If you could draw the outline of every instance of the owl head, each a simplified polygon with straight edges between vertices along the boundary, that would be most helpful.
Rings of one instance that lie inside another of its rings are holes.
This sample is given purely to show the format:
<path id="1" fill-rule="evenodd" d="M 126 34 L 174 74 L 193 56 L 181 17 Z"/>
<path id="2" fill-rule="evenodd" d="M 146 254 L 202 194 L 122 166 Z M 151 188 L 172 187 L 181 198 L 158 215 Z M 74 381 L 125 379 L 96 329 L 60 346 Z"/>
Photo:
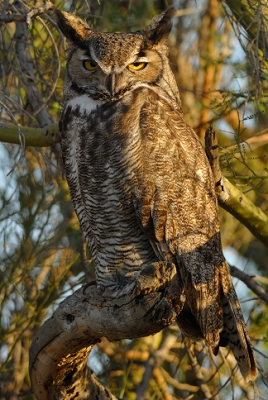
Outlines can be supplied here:
<path id="1" fill-rule="evenodd" d="M 67 59 L 67 73 L 65 91 L 65 96 L 86 95 L 95 100 L 108 101 L 117 101 L 128 93 L 141 87 L 148 87 L 172 102 L 179 103 L 179 96 L 174 77 L 170 69 L 167 53 L 166 39 L 172 27 L 171 20 L 175 12 L 175 8 L 170 8 L 153 19 L 150 25 L 139 31 L 130 33 L 103 33 L 93 30 L 83 21 L 74 15 L 56 9 L 57 22 L 60 29 L 70 44 Z"/>

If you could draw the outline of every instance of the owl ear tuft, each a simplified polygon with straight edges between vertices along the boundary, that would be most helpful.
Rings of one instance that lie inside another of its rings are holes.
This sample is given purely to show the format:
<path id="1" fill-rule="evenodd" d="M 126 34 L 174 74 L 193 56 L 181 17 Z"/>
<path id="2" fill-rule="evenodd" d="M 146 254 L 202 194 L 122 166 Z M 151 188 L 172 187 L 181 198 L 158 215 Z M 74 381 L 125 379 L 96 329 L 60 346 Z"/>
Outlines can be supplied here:
<path id="1" fill-rule="evenodd" d="M 70 41 L 76 43 L 80 43 L 87 39 L 90 35 L 92 31 L 86 23 L 81 19 L 73 14 L 61 11 L 55 7 L 55 12 L 58 26 L 61 31 L 66 38 Z"/>
<path id="2" fill-rule="evenodd" d="M 162 42 L 166 40 L 170 32 L 172 27 L 172 23 L 171 21 L 174 16 L 176 12 L 176 8 L 170 7 L 162 13 L 154 18 L 151 22 L 149 26 L 146 27 L 143 31 L 147 37 L 148 40 L 155 44 L 161 43 Z"/>

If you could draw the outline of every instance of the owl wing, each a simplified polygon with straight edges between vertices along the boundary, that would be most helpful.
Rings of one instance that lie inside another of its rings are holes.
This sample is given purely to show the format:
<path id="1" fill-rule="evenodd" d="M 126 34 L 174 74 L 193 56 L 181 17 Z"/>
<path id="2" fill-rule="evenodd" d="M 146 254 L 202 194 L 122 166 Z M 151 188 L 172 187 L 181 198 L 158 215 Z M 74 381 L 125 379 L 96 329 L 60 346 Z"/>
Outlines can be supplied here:
<path id="1" fill-rule="evenodd" d="M 230 344 L 244 377 L 249 380 L 255 377 L 257 373 L 255 360 L 241 310 L 231 279 L 228 266 L 222 253 L 217 200 L 214 189 L 215 184 L 207 158 L 201 144 L 195 134 L 185 122 L 181 114 L 172 110 L 169 105 L 152 94 L 149 101 L 141 111 L 140 125 L 143 154 L 143 176 L 138 177 L 133 196 L 137 216 L 155 251 L 160 260 L 172 260 L 177 268 L 178 284 L 186 299 L 186 303 L 182 312 L 178 317 L 178 322 L 184 334 L 190 338 L 197 340 L 203 337 L 216 353 L 219 346 Z"/>
<path id="2" fill-rule="evenodd" d="M 217 203 L 212 175 L 202 147 L 194 132 L 187 126 L 179 112 L 174 112 L 168 104 L 153 93 L 150 97 L 150 102 L 146 103 L 141 111 L 141 135 L 143 154 L 143 175 L 137 180 L 138 184 L 134 194 L 134 201 L 138 218 L 160 260 L 173 260 L 177 265 L 179 281 L 182 290 L 186 296 L 186 300 L 204 335 L 209 342 L 214 345 L 219 342 L 219 333 L 222 328 L 222 321 L 219 288 L 219 275 L 216 268 L 224 259 L 222 255 L 220 242 Z M 215 320 L 215 314 L 219 316 L 218 321 Z"/>

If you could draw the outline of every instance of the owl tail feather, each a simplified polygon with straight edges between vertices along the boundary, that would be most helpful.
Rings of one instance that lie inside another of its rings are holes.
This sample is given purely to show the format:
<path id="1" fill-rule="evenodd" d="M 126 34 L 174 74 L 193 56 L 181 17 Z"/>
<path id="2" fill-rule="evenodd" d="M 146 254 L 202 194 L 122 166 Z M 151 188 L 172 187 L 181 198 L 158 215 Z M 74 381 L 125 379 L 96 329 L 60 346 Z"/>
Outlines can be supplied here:
<path id="1" fill-rule="evenodd" d="M 223 317 L 224 329 L 220 335 L 220 339 L 219 343 L 217 347 L 212 348 L 214 355 L 218 354 L 219 347 L 224 347 L 229 346 L 235 357 L 237 361 L 240 370 L 243 376 L 247 382 L 252 381 L 256 378 L 258 373 L 257 371 L 256 362 L 252 347 L 245 324 L 236 322 L 234 314 L 232 308 L 231 308 L 227 298 L 224 295 L 223 302 Z"/>
<path id="2" fill-rule="evenodd" d="M 220 340 L 218 346 L 213 348 L 214 353 L 216 356 L 220 347 L 229 346 L 237 361 L 240 371 L 247 382 L 254 381 L 258 374 L 254 353 L 247 329 L 236 293 L 232 283 L 227 262 L 225 261 L 222 269 L 223 273 L 221 278 L 223 294 L 221 298 L 222 302 L 223 320 L 223 329 L 220 335 Z"/>
<path id="3" fill-rule="evenodd" d="M 257 377 L 257 373 L 256 361 L 247 329 L 236 293 L 231 278 L 228 264 L 224 259 L 219 267 L 214 269 L 214 277 L 213 284 L 209 282 L 196 286 L 194 291 L 194 285 L 185 286 L 186 301 L 183 308 L 177 317 L 177 322 L 183 335 L 191 340 L 197 340 L 204 339 L 212 349 L 214 354 L 217 355 L 220 347 L 224 347 L 229 346 L 234 355 L 243 376 L 247 382 L 252 381 Z M 214 292 L 214 297 L 209 295 Z"/>

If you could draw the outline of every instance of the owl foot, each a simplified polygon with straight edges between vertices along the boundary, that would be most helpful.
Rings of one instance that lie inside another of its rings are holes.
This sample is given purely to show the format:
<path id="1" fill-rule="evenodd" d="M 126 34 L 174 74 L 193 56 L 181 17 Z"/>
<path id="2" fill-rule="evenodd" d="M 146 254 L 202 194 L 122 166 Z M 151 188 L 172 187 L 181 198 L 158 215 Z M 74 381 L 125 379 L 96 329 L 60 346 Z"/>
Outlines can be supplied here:
<path id="1" fill-rule="evenodd" d="M 83 294 L 85 294 L 85 292 L 87 289 L 89 287 L 97 284 L 96 280 L 92 280 L 94 281 L 89 282 L 86 284 L 85 285 L 83 288 Z"/>
<path id="2" fill-rule="evenodd" d="M 127 295 L 132 294 L 136 297 L 141 297 L 157 291 L 162 292 L 165 290 L 168 292 L 168 298 L 181 299 L 181 295 L 179 292 L 179 286 L 177 280 L 177 274 L 175 264 L 166 262 L 160 261 L 142 266 L 140 271 L 131 272 L 124 275 L 117 273 L 114 278 L 115 279 L 109 281 L 108 285 L 102 285 L 101 283 L 97 283 L 97 289 L 99 294 L 106 298 L 119 298 Z"/>

